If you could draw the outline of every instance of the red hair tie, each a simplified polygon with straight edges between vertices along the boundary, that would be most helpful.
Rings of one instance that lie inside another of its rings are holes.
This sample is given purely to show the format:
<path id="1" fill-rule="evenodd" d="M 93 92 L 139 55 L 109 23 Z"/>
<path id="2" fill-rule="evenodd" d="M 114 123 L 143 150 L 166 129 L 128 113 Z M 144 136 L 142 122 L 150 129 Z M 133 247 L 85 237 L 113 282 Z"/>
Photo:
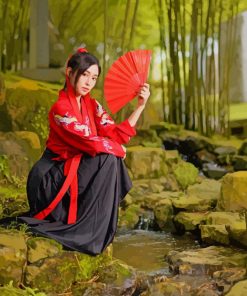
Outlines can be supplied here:
<path id="1" fill-rule="evenodd" d="M 89 51 L 85 48 L 78 48 L 77 51 L 77 53 L 82 53 L 87 52 Z"/>

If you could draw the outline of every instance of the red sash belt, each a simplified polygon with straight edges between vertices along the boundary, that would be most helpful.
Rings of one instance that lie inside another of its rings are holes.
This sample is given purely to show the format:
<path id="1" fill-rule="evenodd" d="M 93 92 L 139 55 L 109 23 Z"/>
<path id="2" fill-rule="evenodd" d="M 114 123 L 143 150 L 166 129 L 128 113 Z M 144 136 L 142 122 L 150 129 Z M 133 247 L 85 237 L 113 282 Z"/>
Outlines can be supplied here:
<path id="1" fill-rule="evenodd" d="M 68 224 L 72 224 L 76 222 L 77 214 L 77 209 L 78 187 L 78 183 L 77 172 L 80 162 L 82 154 L 78 154 L 80 155 L 76 155 L 72 158 L 66 160 L 64 168 L 64 176 L 67 176 L 60 190 L 57 195 L 54 199 L 49 205 L 49 206 L 34 216 L 34 218 L 40 219 L 42 220 L 54 210 L 57 205 L 62 199 L 69 188 L 70 190 L 70 204 L 68 218 Z"/>

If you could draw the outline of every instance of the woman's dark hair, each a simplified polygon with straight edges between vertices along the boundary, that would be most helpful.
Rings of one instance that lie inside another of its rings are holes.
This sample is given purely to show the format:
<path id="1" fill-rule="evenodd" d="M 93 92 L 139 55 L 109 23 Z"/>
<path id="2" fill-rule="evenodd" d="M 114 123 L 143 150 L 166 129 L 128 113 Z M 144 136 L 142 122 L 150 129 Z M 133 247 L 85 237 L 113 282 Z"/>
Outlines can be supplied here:
<path id="1" fill-rule="evenodd" d="M 101 68 L 99 64 L 99 60 L 93 55 L 87 52 L 77 52 L 71 56 L 67 64 L 67 67 L 70 67 L 72 70 L 73 75 L 77 70 L 77 73 L 75 79 L 75 85 L 76 85 L 79 79 L 80 75 L 82 75 L 89 67 L 93 65 L 97 65 L 99 70 L 99 76 L 101 72 Z M 65 88 L 66 86 L 66 82 L 64 87 Z"/>

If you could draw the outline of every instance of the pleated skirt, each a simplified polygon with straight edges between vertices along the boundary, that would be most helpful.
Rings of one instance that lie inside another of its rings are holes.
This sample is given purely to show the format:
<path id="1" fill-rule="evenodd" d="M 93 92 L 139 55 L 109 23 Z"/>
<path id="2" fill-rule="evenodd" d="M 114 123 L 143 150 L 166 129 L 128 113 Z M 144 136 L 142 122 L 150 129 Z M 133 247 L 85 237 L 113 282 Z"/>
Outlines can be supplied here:
<path id="1" fill-rule="evenodd" d="M 27 194 L 30 208 L 30 212 L 26 215 L 18 217 L 19 222 L 28 224 L 31 231 L 42 236 L 54 239 L 59 242 L 68 250 L 75 250 L 84 253 L 95 255 L 102 253 L 105 249 L 113 240 L 117 229 L 118 213 L 119 205 L 132 186 L 126 167 L 122 159 L 110 154 L 99 154 L 94 157 L 87 155 L 82 157 L 78 170 L 78 198 L 77 221 L 72 224 L 67 224 L 70 200 L 69 190 L 53 211 L 43 220 L 36 219 L 33 216 L 48 206 L 58 193 L 65 179 L 64 174 L 64 162 L 51 160 L 56 156 L 52 152 L 46 149 L 42 157 L 34 166 L 29 174 L 27 184 Z"/>

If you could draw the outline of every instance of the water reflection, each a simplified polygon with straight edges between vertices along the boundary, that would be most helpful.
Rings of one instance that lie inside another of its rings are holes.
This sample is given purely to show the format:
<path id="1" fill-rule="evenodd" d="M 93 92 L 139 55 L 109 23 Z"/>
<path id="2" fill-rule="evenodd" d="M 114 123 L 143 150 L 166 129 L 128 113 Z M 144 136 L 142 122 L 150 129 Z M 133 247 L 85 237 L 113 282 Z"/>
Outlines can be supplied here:
<path id="1" fill-rule="evenodd" d="M 113 244 L 113 256 L 122 260 L 127 264 L 132 266 L 140 271 L 153 272 L 160 272 L 164 274 L 169 273 L 168 269 L 168 265 L 165 261 L 165 257 L 170 250 L 182 251 L 188 249 L 198 248 L 199 244 L 191 234 L 186 234 L 183 236 L 176 236 L 169 233 L 159 232 L 140 230 L 134 230 L 127 232 L 123 233 L 119 232 L 115 237 Z"/>

